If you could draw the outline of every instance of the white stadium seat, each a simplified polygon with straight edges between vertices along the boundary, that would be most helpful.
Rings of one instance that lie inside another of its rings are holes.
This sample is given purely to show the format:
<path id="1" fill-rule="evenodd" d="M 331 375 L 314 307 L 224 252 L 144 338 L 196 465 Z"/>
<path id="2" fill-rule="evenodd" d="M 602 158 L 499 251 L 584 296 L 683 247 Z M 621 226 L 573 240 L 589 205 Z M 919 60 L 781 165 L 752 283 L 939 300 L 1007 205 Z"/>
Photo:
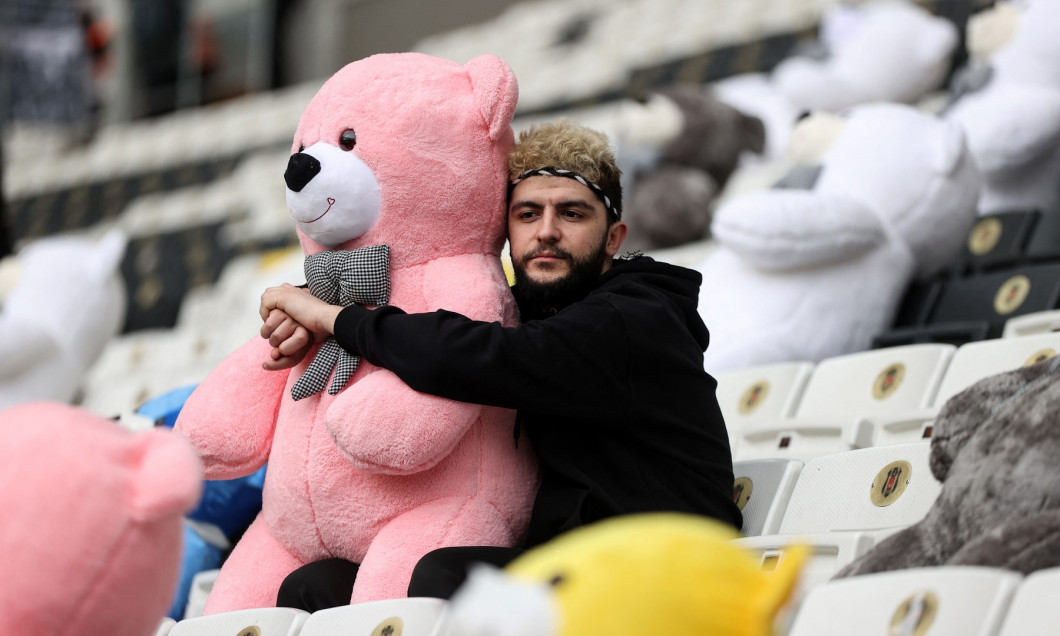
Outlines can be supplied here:
<path id="1" fill-rule="evenodd" d="M 154 631 L 154 636 L 168 636 L 172 628 L 177 622 L 172 619 L 167 617 L 162 619 L 155 632 Z"/>
<path id="2" fill-rule="evenodd" d="M 775 569 L 780 559 L 785 558 L 785 551 L 793 545 L 807 545 L 811 552 L 803 567 L 796 597 L 830 580 L 839 570 L 864 554 L 896 530 L 881 530 L 879 531 L 832 532 L 810 533 L 794 535 L 773 534 L 735 539 L 736 543 L 746 548 L 760 553 L 762 568 L 766 570 Z"/>
<path id="3" fill-rule="evenodd" d="M 259 608 L 222 613 L 188 619 L 179 622 L 173 627 L 168 636 L 295 636 L 299 633 L 309 614 L 303 611 L 289 608 Z"/>
<path id="4" fill-rule="evenodd" d="M 746 422 L 761 421 L 772 421 L 792 417 L 812 371 L 814 364 L 805 362 L 794 362 L 758 366 L 714 374 L 718 384 L 716 394 L 729 433 L 730 443 L 735 450 L 738 443 L 739 433 Z"/>
<path id="5" fill-rule="evenodd" d="M 1002 338 L 1020 337 L 1060 331 L 1060 310 L 1049 310 L 1030 313 L 1008 319 L 1005 323 Z"/>
<path id="6" fill-rule="evenodd" d="M 404 636 L 432 636 L 447 602 L 433 598 L 408 598 L 361 603 L 314 612 L 306 621 L 298 636 L 335 636 L 342 634 L 369 636 L 389 633 Z"/>
<path id="7" fill-rule="evenodd" d="M 937 567 L 895 571 L 855 577 L 829 582 L 814 589 L 805 597 L 796 615 L 788 636 L 848 636 L 852 634 L 875 634 L 893 636 L 995 636 L 1021 576 L 1005 570 L 971 567 Z M 1044 634 L 1049 632 L 1031 631 L 1020 635 Z"/>
<path id="8" fill-rule="evenodd" d="M 1060 568 L 1037 571 L 1026 577 L 1016 591 L 1004 622 L 999 632 L 999 636 L 1024 636 L 1052 634 L 1060 634 L 1060 614 L 1052 603 L 1056 602 L 1060 588 Z"/>
<path id="9" fill-rule="evenodd" d="M 815 367 L 792 419 L 744 423 L 736 451 L 736 459 L 752 459 L 766 457 L 788 457 L 802 459 L 873 445 L 874 431 L 871 416 L 900 413 L 927 407 L 932 401 L 955 349 L 951 344 L 920 344 L 876 350 L 826 359 Z"/>
<path id="10" fill-rule="evenodd" d="M 801 460 L 780 459 L 764 459 L 733 462 L 734 482 L 734 500 L 743 512 L 743 524 L 742 533 L 746 536 L 753 536 L 777 533 L 799 474 L 804 466 Z"/>
<path id="11" fill-rule="evenodd" d="M 918 442 L 856 450 L 819 457 L 809 461 L 800 473 L 779 530 L 780 534 L 796 534 L 843 531 L 868 531 L 906 527 L 924 518 L 942 488 L 929 469 L 930 442 Z"/>
<path id="12" fill-rule="evenodd" d="M 970 342 L 959 347 L 954 354 L 932 402 L 926 408 L 868 418 L 874 430 L 874 445 L 897 443 L 930 437 L 933 421 L 946 401 L 978 381 L 986 377 L 1035 363 L 1056 355 L 1060 348 L 1060 333 L 1043 333 L 1037 335 Z"/>

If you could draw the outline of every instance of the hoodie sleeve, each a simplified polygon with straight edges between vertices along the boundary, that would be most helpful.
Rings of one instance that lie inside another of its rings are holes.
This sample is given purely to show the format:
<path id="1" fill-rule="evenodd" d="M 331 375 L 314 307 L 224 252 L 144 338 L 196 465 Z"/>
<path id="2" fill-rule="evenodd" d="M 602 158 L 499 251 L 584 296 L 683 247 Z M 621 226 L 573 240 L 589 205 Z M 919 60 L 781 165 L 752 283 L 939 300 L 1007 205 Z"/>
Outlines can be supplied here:
<path id="1" fill-rule="evenodd" d="M 629 411 L 629 346 L 625 324 L 619 312 L 603 298 L 587 298 L 547 319 L 532 321 L 516 327 L 503 327 L 499 323 L 476 321 L 450 311 L 408 314 L 393 306 L 370 310 L 350 305 L 339 314 L 334 327 L 336 340 L 347 350 L 364 356 L 367 361 L 392 371 L 414 390 L 461 401 L 578 418 L 601 419 L 618 418 Z"/>

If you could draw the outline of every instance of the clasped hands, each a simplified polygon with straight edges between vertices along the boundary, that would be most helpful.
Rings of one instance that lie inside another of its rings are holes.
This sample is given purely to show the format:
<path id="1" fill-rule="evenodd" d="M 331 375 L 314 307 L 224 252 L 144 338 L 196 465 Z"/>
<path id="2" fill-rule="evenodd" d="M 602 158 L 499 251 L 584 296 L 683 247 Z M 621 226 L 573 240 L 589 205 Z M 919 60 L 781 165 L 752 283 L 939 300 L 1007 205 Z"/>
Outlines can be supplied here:
<path id="1" fill-rule="evenodd" d="M 306 355 L 314 344 L 334 334 L 335 319 L 343 307 L 329 304 L 317 298 L 304 288 L 284 284 L 277 287 L 270 287 L 262 294 L 259 310 L 263 323 L 260 332 L 261 337 L 268 340 L 271 346 L 270 359 L 264 362 L 262 367 L 267 370 L 283 370 L 297 365 Z"/>

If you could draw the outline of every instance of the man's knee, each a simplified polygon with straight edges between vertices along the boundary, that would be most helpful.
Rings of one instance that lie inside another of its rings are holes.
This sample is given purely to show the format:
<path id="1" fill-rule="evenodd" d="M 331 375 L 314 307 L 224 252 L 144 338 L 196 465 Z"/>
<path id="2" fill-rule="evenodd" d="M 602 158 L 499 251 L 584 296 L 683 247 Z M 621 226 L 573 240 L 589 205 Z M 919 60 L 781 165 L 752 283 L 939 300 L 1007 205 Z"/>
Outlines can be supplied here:
<path id="1" fill-rule="evenodd" d="M 478 546 L 469 547 L 450 547 L 437 549 L 422 557 L 413 570 L 408 590 L 408 597 L 431 597 L 449 599 L 466 580 L 469 567 L 475 563 L 486 563 L 499 567 L 504 567 L 523 552 L 514 548 Z"/>
<path id="2" fill-rule="evenodd" d="M 329 559 L 304 565 L 295 570 L 284 579 L 277 594 L 277 606 L 295 608 L 310 612 L 349 604 L 357 574 L 359 568 L 358 564 L 340 559 Z"/>

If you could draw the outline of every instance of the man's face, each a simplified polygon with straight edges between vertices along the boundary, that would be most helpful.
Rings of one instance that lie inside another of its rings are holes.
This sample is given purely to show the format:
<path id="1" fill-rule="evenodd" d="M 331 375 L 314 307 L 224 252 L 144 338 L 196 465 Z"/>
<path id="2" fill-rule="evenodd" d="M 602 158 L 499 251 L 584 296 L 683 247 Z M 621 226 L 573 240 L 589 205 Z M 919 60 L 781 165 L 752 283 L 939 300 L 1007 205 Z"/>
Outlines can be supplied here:
<path id="1" fill-rule="evenodd" d="M 512 193 L 508 219 L 509 240 L 512 262 L 518 281 L 528 282 L 536 286 L 560 286 L 572 277 L 581 275 L 595 277 L 608 269 L 626 234 L 626 225 L 619 221 L 607 227 L 607 213 L 603 204 L 589 188 L 571 178 L 552 176 L 534 176 L 525 179 L 516 185 Z"/>

